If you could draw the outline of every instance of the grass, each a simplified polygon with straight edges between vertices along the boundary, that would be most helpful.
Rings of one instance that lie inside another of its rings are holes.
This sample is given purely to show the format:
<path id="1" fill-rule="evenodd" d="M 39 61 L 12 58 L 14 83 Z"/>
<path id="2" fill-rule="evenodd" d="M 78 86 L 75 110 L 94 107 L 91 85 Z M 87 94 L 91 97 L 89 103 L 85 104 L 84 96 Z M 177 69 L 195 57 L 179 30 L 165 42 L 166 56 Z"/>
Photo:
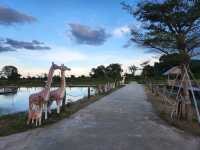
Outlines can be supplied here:
<path id="1" fill-rule="evenodd" d="M 171 115 L 172 107 L 172 106 L 168 104 L 163 102 L 162 98 L 159 96 L 154 96 L 146 87 L 146 91 L 148 98 L 148 99 L 152 104 L 152 105 L 156 112 L 159 116 L 159 117 L 165 121 L 169 124 L 173 126 L 189 133 L 191 133 L 195 135 L 200 136 L 200 125 L 198 123 L 196 118 L 192 118 L 192 120 L 172 120 L 170 116 Z"/>
<path id="2" fill-rule="evenodd" d="M 78 101 L 66 104 L 62 109 L 60 114 L 57 114 L 55 108 L 53 111 L 52 109 L 52 114 L 50 114 L 48 119 L 46 120 L 42 120 L 42 126 L 39 127 L 44 127 L 51 124 L 55 123 L 65 118 L 67 118 L 76 112 L 94 102 L 98 100 L 104 96 L 107 95 L 121 87 L 117 87 L 119 88 L 114 89 L 108 93 L 95 96 L 91 96 L 88 100 L 88 98 L 84 98 L 79 100 Z M 36 128 L 35 124 L 28 125 L 26 124 L 27 118 L 27 112 L 19 112 L 21 113 L 17 113 L 8 115 L 0 116 L 0 136 L 6 136 L 12 134 L 21 132 Z"/>

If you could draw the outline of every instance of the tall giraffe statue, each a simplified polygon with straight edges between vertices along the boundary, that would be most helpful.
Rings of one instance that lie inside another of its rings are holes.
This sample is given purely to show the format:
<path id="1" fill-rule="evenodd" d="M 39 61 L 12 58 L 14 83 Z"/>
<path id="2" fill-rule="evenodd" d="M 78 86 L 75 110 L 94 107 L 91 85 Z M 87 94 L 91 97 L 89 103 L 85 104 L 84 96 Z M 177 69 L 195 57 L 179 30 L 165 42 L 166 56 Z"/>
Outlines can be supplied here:
<path id="1" fill-rule="evenodd" d="M 48 111 L 51 112 L 51 111 L 50 107 L 53 101 L 55 100 L 57 105 L 57 111 L 58 115 L 60 113 L 60 109 L 61 103 L 64 97 L 65 93 L 66 82 L 65 81 L 65 72 L 66 70 L 70 71 L 70 68 L 67 67 L 62 64 L 59 69 L 61 70 L 61 80 L 60 87 L 57 89 L 50 92 L 50 103 L 48 107 Z"/>
<path id="2" fill-rule="evenodd" d="M 53 74 L 56 69 L 59 69 L 59 66 L 55 64 L 54 65 L 53 61 L 48 74 L 48 79 L 46 84 L 43 90 L 37 93 L 31 94 L 29 97 L 29 112 L 27 124 L 29 124 L 32 119 L 32 121 L 34 120 L 36 115 L 33 115 L 34 114 L 39 113 L 41 114 L 37 114 L 37 116 L 40 116 L 39 120 L 41 120 L 42 107 L 43 108 L 44 106 L 45 115 L 45 119 L 47 119 L 47 103 L 49 99 L 50 95 L 50 91 L 52 80 Z M 34 108 L 37 108 L 37 110 L 34 110 Z M 37 124 L 37 119 L 36 122 Z"/>

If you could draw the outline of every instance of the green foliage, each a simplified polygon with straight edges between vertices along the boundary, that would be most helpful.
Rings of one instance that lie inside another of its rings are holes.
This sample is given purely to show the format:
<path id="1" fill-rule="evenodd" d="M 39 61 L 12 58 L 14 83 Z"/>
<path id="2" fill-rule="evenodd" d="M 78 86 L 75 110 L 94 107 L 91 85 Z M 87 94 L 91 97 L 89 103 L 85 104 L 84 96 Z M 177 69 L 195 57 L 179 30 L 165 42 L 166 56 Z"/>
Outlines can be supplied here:
<path id="1" fill-rule="evenodd" d="M 92 68 L 90 75 L 92 78 L 100 79 L 104 79 L 107 78 L 106 71 L 106 70 L 105 66 L 101 65 L 96 68 Z"/>
<path id="2" fill-rule="evenodd" d="M 2 76 L 3 76 L 7 78 L 9 80 L 14 80 L 19 79 L 21 75 L 18 73 L 18 69 L 14 66 L 5 66 L 2 68 L 1 75 Z"/>
<path id="3" fill-rule="evenodd" d="M 122 76 L 121 78 L 121 74 L 123 71 L 120 64 L 110 64 L 110 65 L 106 67 L 102 65 L 97 67 L 98 68 L 92 68 L 90 75 L 90 77 L 98 80 L 111 81 L 117 81 L 121 80 Z"/>
<path id="4" fill-rule="evenodd" d="M 109 79 L 111 79 L 113 81 L 120 81 L 122 77 L 121 78 L 121 74 L 123 71 L 120 64 L 110 64 L 110 65 L 106 67 L 106 73 Z"/>
<path id="5" fill-rule="evenodd" d="M 154 68 L 156 73 L 158 74 L 162 74 L 163 73 L 169 69 L 175 66 L 180 65 L 181 65 L 182 61 L 183 63 L 185 59 L 185 56 L 178 53 L 172 53 L 174 54 L 163 55 L 159 58 L 159 62 L 154 64 Z"/>
<path id="6" fill-rule="evenodd" d="M 131 40 L 139 44 L 140 45 L 145 46 L 157 52 L 164 54 L 180 53 L 188 56 L 187 58 L 198 55 L 199 54 L 200 42 L 200 0 L 165 0 L 161 1 L 151 0 L 146 1 L 139 1 L 136 9 L 130 5 L 122 2 L 123 7 L 130 12 L 133 16 L 137 18 L 138 21 L 142 22 L 142 30 L 132 29 L 132 33 Z M 188 63 L 188 60 L 186 59 L 184 63 Z"/>
<path id="7" fill-rule="evenodd" d="M 151 65 L 148 65 L 144 66 L 142 73 L 142 76 L 145 78 L 152 78 L 154 75 L 154 67 L 150 66 Z"/>
<path id="8" fill-rule="evenodd" d="M 154 66 L 150 66 L 148 65 L 144 66 L 142 73 L 142 76 L 150 78 L 154 76 L 154 78 L 156 78 L 162 76 L 162 74 L 168 70 L 173 67 L 181 64 L 185 58 L 186 57 L 182 55 L 177 53 L 173 53 L 175 54 L 162 55 L 159 60 L 159 62 L 155 63 Z M 192 59 L 189 63 L 190 63 L 190 67 L 192 72 L 194 73 L 196 78 L 200 78 L 200 69 L 199 71 L 200 65 L 200 60 L 196 60 Z"/>

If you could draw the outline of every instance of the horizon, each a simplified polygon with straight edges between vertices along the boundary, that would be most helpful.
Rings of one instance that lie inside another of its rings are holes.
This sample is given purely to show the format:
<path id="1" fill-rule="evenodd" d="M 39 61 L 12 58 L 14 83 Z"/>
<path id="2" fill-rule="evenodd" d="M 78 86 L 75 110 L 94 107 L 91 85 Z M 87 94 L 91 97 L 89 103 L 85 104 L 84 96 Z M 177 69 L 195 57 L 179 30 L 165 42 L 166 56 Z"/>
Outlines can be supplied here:
<path id="1" fill-rule="evenodd" d="M 64 64 L 72 69 L 68 74 L 77 76 L 84 75 L 88 75 L 91 69 L 99 65 L 104 65 L 106 66 L 112 63 L 118 63 L 122 65 L 124 72 L 127 72 L 128 66 L 133 64 L 139 67 L 142 62 L 150 60 L 152 65 L 158 59 L 154 57 L 154 55 L 146 52 L 146 49 L 130 43 L 130 27 L 134 26 L 139 28 L 140 24 L 123 9 L 119 1 L 112 0 L 108 2 L 104 0 L 100 2 L 89 0 L 86 3 L 80 0 L 76 0 L 75 2 L 60 0 L 59 2 L 40 1 L 31 0 L 27 4 L 25 0 L 0 0 L 0 29 L 2 33 L 0 40 L 0 68 L 6 65 L 13 65 L 17 67 L 20 73 L 24 76 L 35 76 L 35 75 L 47 73 L 52 61 L 58 64 L 64 63 Z M 133 5 L 138 0 L 134 0 Z"/>

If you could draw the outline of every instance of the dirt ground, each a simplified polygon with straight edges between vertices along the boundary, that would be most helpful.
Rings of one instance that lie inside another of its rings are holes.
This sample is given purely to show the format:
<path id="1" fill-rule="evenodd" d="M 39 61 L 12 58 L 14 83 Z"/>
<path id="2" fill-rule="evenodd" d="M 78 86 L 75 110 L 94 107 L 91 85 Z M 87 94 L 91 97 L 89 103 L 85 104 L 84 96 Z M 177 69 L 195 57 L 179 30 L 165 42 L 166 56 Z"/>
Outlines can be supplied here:
<path id="1" fill-rule="evenodd" d="M 174 106 L 173 106 L 168 103 L 164 102 L 162 97 L 160 96 L 156 96 L 151 93 L 151 91 L 146 88 L 145 90 L 148 98 L 148 101 L 150 101 L 156 112 L 159 116 L 169 124 L 180 129 L 193 134 L 199 136 L 200 136 L 200 126 L 197 121 L 196 119 L 188 120 L 172 120 L 171 117 L 171 113 L 173 109 Z"/>

